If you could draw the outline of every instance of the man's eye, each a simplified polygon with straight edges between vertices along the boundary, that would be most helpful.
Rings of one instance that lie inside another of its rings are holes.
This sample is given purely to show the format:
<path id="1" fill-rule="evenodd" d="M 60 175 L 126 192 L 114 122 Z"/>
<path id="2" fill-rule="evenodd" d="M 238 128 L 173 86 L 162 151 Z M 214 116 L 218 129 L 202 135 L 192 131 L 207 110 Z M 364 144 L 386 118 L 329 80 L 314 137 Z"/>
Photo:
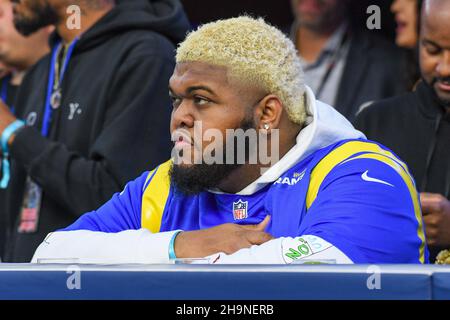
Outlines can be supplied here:
<path id="1" fill-rule="evenodd" d="M 178 107 L 181 103 L 181 99 L 176 97 L 171 96 L 170 99 L 171 97 L 173 107 Z"/>
<path id="2" fill-rule="evenodd" d="M 205 105 L 209 103 L 210 101 L 206 99 L 201 97 L 195 96 L 193 99 L 194 103 L 197 105 Z"/>
<path id="3" fill-rule="evenodd" d="M 439 53 L 440 51 L 440 49 L 434 46 L 426 46 L 426 50 L 428 54 L 435 55 Z"/>

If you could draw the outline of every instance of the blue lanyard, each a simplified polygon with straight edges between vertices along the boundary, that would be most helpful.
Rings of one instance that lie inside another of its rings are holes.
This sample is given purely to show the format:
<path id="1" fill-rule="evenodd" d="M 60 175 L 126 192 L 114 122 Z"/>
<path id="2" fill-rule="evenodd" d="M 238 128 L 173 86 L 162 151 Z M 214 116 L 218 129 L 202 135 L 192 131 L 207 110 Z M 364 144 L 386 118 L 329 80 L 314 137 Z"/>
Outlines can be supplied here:
<path id="1" fill-rule="evenodd" d="M 5 104 L 6 102 L 7 104 L 8 94 L 8 85 L 10 82 L 12 77 L 10 76 L 12 75 L 7 75 L 9 76 L 5 76 L 2 81 L 1 92 L 1 98 Z M 11 112 L 15 113 L 14 112 L 14 108 L 12 105 L 10 107 L 9 105 Z"/>
<path id="2" fill-rule="evenodd" d="M 7 96 L 8 85 L 11 79 L 11 77 L 12 76 L 8 75 L 4 77 L 2 81 L 1 94 L 1 98 L 6 104 Z"/>
<path id="3" fill-rule="evenodd" d="M 60 41 L 54 48 L 52 52 L 52 56 L 50 66 L 46 100 L 45 104 L 44 115 L 41 132 L 42 136 L 48 137 L 50 129 L 50 125 L 52 118 L 53 109 L 51 103 L 52 96 L 54 92 L 55 76 L 55 72 L 58 55 L 63 45 Z M 78 41 L 78 38 L 76 38 L 69 47 L 67 53 L 65 60 L 64 60 L 62 69 L 60 74 L 58 86 L 59 87 L 61 86 L 66 70 L 73 53 L 75 46 Z"/>

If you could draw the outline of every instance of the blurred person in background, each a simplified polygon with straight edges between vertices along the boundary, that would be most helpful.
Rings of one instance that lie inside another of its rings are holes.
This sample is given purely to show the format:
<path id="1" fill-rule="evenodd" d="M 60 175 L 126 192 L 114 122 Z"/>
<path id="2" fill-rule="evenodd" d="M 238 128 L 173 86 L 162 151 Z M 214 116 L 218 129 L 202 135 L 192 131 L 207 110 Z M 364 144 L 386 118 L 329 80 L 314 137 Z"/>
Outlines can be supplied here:
<path id="1" fill-rule="evenodd" d="M 419 34 L 419 19 L 420 7 L 423 1 L 419 0 L 394 0 L 391 6 L 391 10 L 395 17 L 396 24 L 397 24 L 395 41 L 396 45 L 403 48 L 411 49 L 415 49 L 417 46 Z"/>
<path id="2" fill-rule="evenodd" d="M 9 71 L 1 77 L 1 99 L 13 108 L 14 102 L 15 94 L 27 70 L 49 52 L 49 37 L 54 28 L 50 26 L 41 29 L 37 31 L 30 37 L 25 37 L 18 32 L 15 28 L 13 20 L 13 5 L 10 0 L 0 0 L 0 60 Z"/>
<path id="3" fill-rule="evenodd" d="M 422 80 L 417 86 L 414 92 L 403 95 L 376 103 L 361 112 L 356 121 L 356 127 L 365 133 L 368 138 L 384 144 L 398 154 L 407 164 L 417 183 L 417 187 L 421 193 L 421 199 L 427 238 L 430 249 L 430 258 L 433 263 L 437 254 L 441 249 L 450 247 L 450 69 L 450 0 L 425 0 L 422 8 L 421 25 L 419 43 L 419 56 Z"/>
<path id="4" fill-rule="evenodd" d="M 407 80 L 408 88 L 412 90 L 420 78 L 420 71 L 418 63 L 418 44 L 420 20 L 420 13 L 422 2 L 422 0 L 394 0 L 391 6 L 391 10 L 395 17 L 396 25 L 397 23 L 395 42 L 398 47 L 405 49 L 405 82 Z"/>
<path id="5" fill-rule="evenodd" d="M 16 29 L 25 36 L 31 35 L 43 27 L 54 26 L 56 31 L 51 40 L 52 53 L 41 60 L 26 74 L 17 96 L 15 116 L 6 104 L 0 105 L 0 132 L 2 136 L 2 153 L 9 153 L 10 171 L 4 170 L 0 186 L 6 186 L 6 204 L 9 215 L 17 217 L 6 244 L 5 262 L 29 262 L 37 246 L 49 231 L 68 225 L 83 213 L 98 207 L 124 186 L 125 182 L 135 177 L 149 166 L 155 166 L 170 155 L 171 143 L 168 129 L 172 103 L 167 94 L 167 83 L 174 67 L 174 52 L 177 42 L 183 39 L 189 27 L 188 21 L 178 0 L 130 0 L 117 2 L 113 0 L 14 0 L 14 21 Z"/>
<path id="6" fill-rule="evenodd" d="M 370 30 L 360 31 L 367 26 L 353 26 L 350 21 L 348 10 L 352 0 L 292 0 L 292 5 L 295 18 L 294 24 L 291 30 L 291 38 L 294 42 L 300 55 L 308 84 L 314 91 L 318 99 L 332 105 L 352 122 L 359 109 L 370 102 L 395 95 L 402 92 L 406 91 L 406 83 L 402 80 L 401 52 L 386 40 L 370 32 Z"/>
<path id="7" fill-rule="evenodd" d="M 9 106 L 12 112 L 14 112 L 16 94 L 26 72 L 44 56 L 49 53 L 49 37 L 54 28 L 51 26 L 42 28 L 29 37 L 25 37 L 19 33 L 15 28 L 13 20 L 13 9 L 11 1 L 7 0 L 0 0 L 0 62 L 2 65 L 0 68 L 0 99 Z M 5 204 L 5 193 L 3 189 L 0 189 L 0 258 L 2 258 L 6 238 L 12 222 L 14 218 L 9 216 Z"/>

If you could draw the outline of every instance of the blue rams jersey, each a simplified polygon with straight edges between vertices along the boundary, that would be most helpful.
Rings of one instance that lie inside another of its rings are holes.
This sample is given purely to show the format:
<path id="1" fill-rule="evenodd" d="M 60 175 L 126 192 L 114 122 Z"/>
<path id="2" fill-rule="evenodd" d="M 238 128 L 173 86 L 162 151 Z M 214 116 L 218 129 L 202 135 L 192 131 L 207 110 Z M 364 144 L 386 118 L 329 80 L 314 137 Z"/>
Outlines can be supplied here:
<path id="1" fill-rule="evenodd" d="M 172 163 L 169 161 L 129 183 L 122 193 L 114 195 L 112 199 L 98 210 L 86 214 L 64 231 L 87 230 L 112 233 L 132 229 L 146 228 L 153 233 L 176 230 L 198 230 L 226 223 L 257 224 L 270 214 L 271 221 L 266 231 L 276 237 L 297 237 L 303 235 L 319 236 L 339 249 L 355 263 L 428 263 L 428 256 L 418 195 L 415 185 L 406 165 L 397 158 L 391 151 L 376 143 L 363 140 L 345 140 L 314 152 L 285 171 L 278 179 L 251 195 L 228 194 L 205 192 L 192 196 L 181 195 L 171 183 L 169 173 Z"/>

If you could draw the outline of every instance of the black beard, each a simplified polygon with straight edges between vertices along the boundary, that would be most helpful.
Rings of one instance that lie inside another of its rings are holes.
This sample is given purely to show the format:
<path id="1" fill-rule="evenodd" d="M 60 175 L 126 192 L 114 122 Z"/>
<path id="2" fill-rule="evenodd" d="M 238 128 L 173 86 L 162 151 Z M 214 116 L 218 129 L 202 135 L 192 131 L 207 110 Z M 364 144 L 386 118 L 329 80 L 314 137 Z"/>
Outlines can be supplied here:
<path id="1" fill-rule="evenodd" d="M 235 158 L 233 164 L 226 164 L 226 145 L 224 144 L 223 154 L 224 158 L 222 162 L 224 164 L 197 164 L 186 167 L 181 165 L 173 165 L 170 171 L 171 182 L 175 187 L 176 190 L 186 195 L 195 195 L 207 190 L 217 188 L 221 182 L 237 169 L 243 165 L 239 163 L 238 165 L 236 148 L 234 154 Z M 240 127 L 243 131 L 256 128 L 252 120 L 244 120 Z M 250 147 L 246 140 L 246 159 L 248 159 L 250 151 Z M 235 141 L 235 149 L 237 145 Z"/>
<path id="2" fill-rule="evenodd" d="M 14 24 L 17 31 L 24 36 L 28 36 L 34 33 L 40 29 L 52 25 L 56 25 L 58 22 L 58 15 L 56 11 L 48 4 L 41 5 L 33 4 L 31 9 L 33 13 L 33 17 L 25 17 L 14 14 Z"/>
<path id="3" fill-rule="evenodd" d="M 433 78 L 430 85 L 429 85 L 436 99 L 438 100 L 439 104 L 445 108 L 449 108 L 450 106 L 450 100 L 440 98 L 436 91 L 435 92 L 434 86 L 437 82 L 446 80 L 444 81 L 450 82 L 450 78 L 440 78 L 434 77 L 436 78 Z"/>
<path id="4" fill-rule="evenodd" d="M 185 195 L 195 195 L 200 193 L 209 189 L 217 188 L 221 181 L 231 174 L 236 169 L 242 165 L 239 164 L 199 164 L 189 167 L 185 167 L 178 165 L 173 165 L 170 172 L 171 180 L 177 191 L 178 191 Z"/>

